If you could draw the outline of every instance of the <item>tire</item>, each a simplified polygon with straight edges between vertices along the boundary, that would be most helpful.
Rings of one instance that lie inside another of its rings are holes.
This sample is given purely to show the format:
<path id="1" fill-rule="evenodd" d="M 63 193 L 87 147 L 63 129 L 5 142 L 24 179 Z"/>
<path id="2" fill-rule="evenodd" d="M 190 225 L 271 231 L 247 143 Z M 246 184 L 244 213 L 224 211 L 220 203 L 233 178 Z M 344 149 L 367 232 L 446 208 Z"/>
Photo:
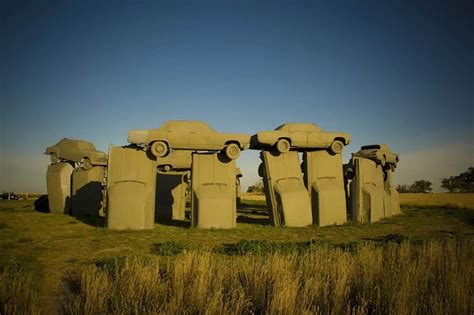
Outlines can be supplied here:
<path id="1" fill-rule="evenodd" d="M 59 163 L 59 159 L 57 155 L 58 154 L 53 153 L 51 155 L 50 153 L 50 158 L 51 164 L 55 164 Z"/>
<path id="2" fill-rule="evenodd" d="M 338 140 L 335 140 L 331 143 L 330 148 L 331 153 L 336 154 L 341 154 L 343 152 L 344 148 L 344 143 L 342 141 Z"/>
<path id="3" fill-rule="evenodd" d="M 162 141 L 155 141 L 151 146 L 150 150 L 152 154 L 156 157 L 162 157 L 166 156 L 169 150 L 168 151 L 168 147 L 166 143 Z"/>
<path id="4" fill-rule="evenodd" d="M 346 169 L 345 167 L 344 173 L 344 177 L 345 177 L 350 180 L 352 180 L 354 178 L 355 174 L 354 169 L 351 167 L 347 167 Z"/>
<path id="5" fill-rule="evenodd" d="M 278 152 L 283 153 L 285 153 L 289 151 L 291 147 L 290 142 L 286 139 L 279 139 L 276 144 L 276 148 Z"/>
<path id="6" fill-rule="evenodd" d="M 225 147 L 225 154 L 229 159 L 233 160 L 237 159 L 240 155 L 240 150 L 239 146 L 235 143 L 231 143 Z"/>
<path id="7" fill-rule="evenodd" d="M 262 163 L 260 163 L 258 169 L 258 175 L 263 178 L 265 175 L 265 171 L 264 164 Z"/>
<path id="8" fill-rule="evenodd" d="M 88 170 L 92 168 L 92 164 L 88 158 L 83 158 L 81 161 L 81 166 L 84 170 Z"/>

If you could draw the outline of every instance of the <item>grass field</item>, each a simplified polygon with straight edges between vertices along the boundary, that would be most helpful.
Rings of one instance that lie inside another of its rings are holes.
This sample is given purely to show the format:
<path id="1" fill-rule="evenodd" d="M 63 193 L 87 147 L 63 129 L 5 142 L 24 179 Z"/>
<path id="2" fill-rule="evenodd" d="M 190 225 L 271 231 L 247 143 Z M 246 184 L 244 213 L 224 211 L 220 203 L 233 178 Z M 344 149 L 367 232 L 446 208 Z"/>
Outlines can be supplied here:
<path id="1" fill-rule="evenodd" d="M 0 201 L 0 313 L 167 313 L 244 313 L 257 312 L 280 313 L 370 313 L 409 313 L 468 314 L 474 311 L 474 275 L 472 264 L 474 257 L 474 194 L 441 194 L 401 195 L 403 214 L 372 224 L 349 223 L 341 226 L 297 228 L 275 228 L 267 225 L 264 202 L 260 196 L 245 195 L 236 230 L 203 230 L 186 228 L 186 223 L 171 225 L 157 224 L 152 231 L 108 231 L 101 221 L 33 211 L 32 201 Z"/>

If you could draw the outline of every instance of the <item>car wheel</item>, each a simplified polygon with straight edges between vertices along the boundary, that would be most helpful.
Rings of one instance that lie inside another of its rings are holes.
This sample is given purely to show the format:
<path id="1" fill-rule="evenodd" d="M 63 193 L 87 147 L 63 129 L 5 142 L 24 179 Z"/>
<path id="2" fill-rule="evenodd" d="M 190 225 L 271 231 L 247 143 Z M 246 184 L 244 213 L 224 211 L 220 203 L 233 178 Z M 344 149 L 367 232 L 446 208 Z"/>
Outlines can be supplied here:
<path id="1" fill-rule="evenodd" d="M 225 147 L 225 154 L 229 159 L 233 160 L 237 159 L 240 155 L 240 150 L 239 146 L 235 143 L 231 143 Z"/>
<path id="2" fill-rule="evenodd" d="M 168 147 L 166 143 L 162 141 L 155 141 L 151 146 L 150 150 L 152 154 L 156 157 L 164 157 L 168 152 Z"/>
<path id="3" fill-rule="evenodd" d="M 343 152 L 344 146 L 343 142 L 339 140 L 335 140 L 331 143 L 330 147 L 330 151 L 334 154 L 341 154 Z"/>
<path id="4" fill-rule="evenodd" d="M 349 166 L 344 169 L 344 177 L 350 180 L 354 179 L 355 173 L 354 169 L 350 166 Z"/>
<path id="5" fill-rule="evenodd" d="M 88 170 L 92 168 L 92 164 L 88 158 L 83 158 L 81 161 L 81 166 L 84 170 Z"/>
<path id="6" fill-rule="evenodd" d="M 57 155 L 58 154 L 53 153 L 51 154 L 50 155 L 50 160 L 52 164 L 56 164 L 59 163 L 59 159 Z"/>
<path id="7" fill-rule="evenodd" d="M 276 149 L 277 147 L 278 152 L 283 153 L 285 153 L 289 151 L 291 147 L 290 142 L 286 139 L 279 139 L 276 144 Z"/>
<path id="8" fill-rule="evenodd" d="M 264 164 L 262 163 L 260 163 L 258 169 L 258 174 L 260 177 L 264 177 L 265 175 L 265 171 Z"/>

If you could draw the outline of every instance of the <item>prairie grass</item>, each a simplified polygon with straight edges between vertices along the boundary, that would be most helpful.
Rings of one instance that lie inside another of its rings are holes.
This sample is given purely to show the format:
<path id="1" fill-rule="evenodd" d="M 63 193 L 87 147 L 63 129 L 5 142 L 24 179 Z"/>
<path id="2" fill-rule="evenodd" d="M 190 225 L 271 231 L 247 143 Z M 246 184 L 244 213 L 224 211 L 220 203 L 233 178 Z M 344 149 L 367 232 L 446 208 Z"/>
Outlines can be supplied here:
<path id="1" fill-rule="evenodd" d="M 381 247 L 366 243 L 353 252 L 321 245 L 304 254 L 288 254 L 276 253 L 261 255 L 244 255 L 231 258 L 206 251 L 186 251 L 173 258 L 165 257 L 150 259 L 135 257 L 98 266 L 86 266 L 64 279 L 66 288 L 61 301 L 64 312 L 70 314 L 114 313 L 122 314 L 139 313 L 165 313 L 242 314 L 246 313 L 297 314 L 319 313 L 330 314 L 352 313 L 437 314 L 468 314 L 474 310 L 474 272 L 472 265 L 474 250 L 472 241 L 440 240 L 415 245 L 409 242 L 391 243 Z"/>
<path id="2" fill-rule="evenodd" d="M 33 280 L 33 274 L 15 264 L 11 264 L 0 272 L 0 314 L 38 314 L 40 309 L 38 296 L 36 293 L 35 287 Z"/>
<path id="3" fill-rule="evenodd" d="M 428 194 L 404 193 L 400 195 L 400 202 L 402 206 L 417 207 L 440 207 L 459 208 L 474 209 L 474 193 L 440 193 Z"/>
<path id="4" fill-rule="evenodd" d="M 189 229 L 185 223 L 177 225 L 156 224 L 152 231 L 111 231 L 82 218 L 34 211 L 30 200 L 0 201 L 0 314 L 41 312 L 46 314 L 67 313 L 252 313 L 387 313 L 473 313 L 473 280 L 472 269 L 474 233 L 474 207 L 464 203 L 474 197 L 461 194 L 424 194 L 413 196 L 419 198 L 415 206 L 404 205 L 403 214 L 371 224 L 357 224 L 352 222 L 338 226 L 294 228 L 276 228 L 269 226 L 264 200 L 244 200 L 238 211 L 237 228 L 229 230 Z M 447 196 L 447 202 L 435 201 L 440 196 Z"/>

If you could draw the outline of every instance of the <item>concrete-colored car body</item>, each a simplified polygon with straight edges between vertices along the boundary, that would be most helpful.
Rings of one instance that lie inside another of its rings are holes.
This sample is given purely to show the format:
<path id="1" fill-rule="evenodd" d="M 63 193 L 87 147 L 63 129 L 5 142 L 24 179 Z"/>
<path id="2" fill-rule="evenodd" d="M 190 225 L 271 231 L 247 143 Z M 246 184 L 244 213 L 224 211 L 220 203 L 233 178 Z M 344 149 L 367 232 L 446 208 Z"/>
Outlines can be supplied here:
<path id="1" fill-rule="evenodd" d="M 191 176 L 192 194 L 191 203 L 192 211 L 191 222 L 193 227 L 206 228 L 236 228 L 236 189 L 235 185 L 236 173 L 236 161 L 228 159 L 221 153 L 193 153 L 193 159 Z"/>
<path id="2" fill-rule="evenodd" d="M 188 185 L 187 180 L 189 172 L 182 172 L 172 171 L 164 172 L 158 171 L 157 175 L 156 188 L 155 215 L 155 222 L 169 222 L 175 220 L 185 220 L 186 192 Z"/>
<path id="3" fill-rule="evenodd" d="M 61 163 L 52 164 L 48 166 L 46 177 L 48 198 L 49 204 L 49 209 L 51 213 L 62 213 L 60 214 L 68 213 L 70 204 L 71 186 L 71 176 L 73 172 L 74 168 L 70 162 L 59 162 Z"/>
<path id="4" fill-rule="evenodd" d="M 400 160 L 399 155 L 395 153 L 385 144 L 375 144 L 371 145 L 362 146 L 358 152 L 352 154 L 353 157 L 357 157 L 370 159 L 383 166 L 392 169 L 396 168 L 397 164 Z"/>
<path id="5" fill-rule="evenodd" d="M 241 204 L 241 187 L 240 178 L 243 177 L 243 174 L 240 168 L 236 168 L 236 198 L 237 206 L 240 206 Z"/>
<path id="6" fill-rule="evenodd" d="M 163 157 L 157 157 L 158 170 L 163 172 L 176 171 L 185 171 L 191 169 L 192 161 L 192 151 L 188 150 L 172 150 L 169 154 Z"/>
<path id="7" fill-rule="evenodd" d="M 275 226 L 287 226 L 298 227 L 310 225 L 313 221 L 310 202 L 309 195 L 304 183 L 299 160 L 297 152 L 280 153 L 272 151 L 262 151 L 261 154 L 262 163 L 258 174 L 263 177 L 264 186 L 268 210 L 271 224 Z"/>
<path id="8" fill-rule="evenodd" d="M 311 202 L 313 218 L 313 223 L 322 226 L 338 224 L 344 224 L 347 219 L 346 192 L 345 193 L 342 163 L 342 154 L 331 154 L 326 150 L 303 152 L 303 169 L 305 184 L 308 190 Z"/>
<path id="9" fill-rule="evenodd" d="M 107 157 L 105 153 L 101 151 L 96 150 L 95 145 L 87 141 L 64 138 L 56 144 L 47 148 L 45 154 L 51 156 L 51 160 L 53 164 L 57 163 L 63 160 L 79 163 L 83 163 L 86 158 L 90 161 L 90 165 L 100 165 L 104 166 L 107 165 Z"/>
<path id="10" fill-rule="evenodd" d="M 91 168 L 86 170 L 80 167 L 76 167 L 72 174 L 71 205 L 71 214 L 74 216 L 83 216 L 83 215 L 96 217 L 103 216 L 103 187 L 105 172 L 105 166 L 94 166 Z"/>
<path id="11" fill-rule="evenodd" d="M 342 143 L 342 148 L 338 145 L 337 150 L 342 151 L 344 145 L 348 145 L 351 141 L 349 133 L 335 132 L 326 132 L 320 129 L 320 127 L 315 124 L 307 123 L 288 123 L 282 125 L 271 131 L 262 131 L 253 136 L 251 140 L 251 148 L 256 149 L 264 149 L 270 147 L 276 147 L 278 151 L 283 153 L 289 150 L 322 149 L 331 148 L 337 139 Z M 286 145 L 281 148 L 279 146 L 279 141 L 283 139 L 289 142 L 289 147 Z"/>
<path id="12" fill-rule="evenodd" d="M 384 208 L 385 216 L 397 215 L 401 213 L 399 197 L 399 192 L 394 188 L 392 183 L 393 171 L 389 170 L 385 170 L 385 175 L 384 188 L 385 192 L 384 197 Z"/>
<path id="13" fill-rule="evenodd" d="M 352 220 L 362 223 L 370 223 L 378 221 L 385 217 L 385 210 L 384 199 L 385 191 L 383 170 L 381 166 L 371 159 L 354 157 L 351 160 L 351 164 L 355 174 L 350 184 L 351 216 Z"/>
<path id="14" fill-rule="evenodd" d="M 154 155 L 158 157 L 166 156 L 171 149 L 214 151 L 221 151 L 230 148 L 239 152 L 233 152 L 237 159 L 240 150 L 249 149 L 250 136 L 245 134 L 234 134 L 217 132 L 204 122 L 196 121 L 175 120 L 165 122 L 158 129 L 144 130 L 130 130 L 128 133 L 128 142 L 134 144 L 147 146 Z M 159 144 L 163 146 L 156 149 L 154 144 Z M 234 146 L 230 146 L 233 142 Z"/>
<path id="15" fill-rule="evenodd" d="M 128 229 L 152 229 L 154 225 L 156 181 L 156 160 L 150 159 L 146 152 L 137 148 L 109 146 L 109 159 L 107 175 L 107 207 L 106 216 L 108 228 L 117 230 Z"/>

